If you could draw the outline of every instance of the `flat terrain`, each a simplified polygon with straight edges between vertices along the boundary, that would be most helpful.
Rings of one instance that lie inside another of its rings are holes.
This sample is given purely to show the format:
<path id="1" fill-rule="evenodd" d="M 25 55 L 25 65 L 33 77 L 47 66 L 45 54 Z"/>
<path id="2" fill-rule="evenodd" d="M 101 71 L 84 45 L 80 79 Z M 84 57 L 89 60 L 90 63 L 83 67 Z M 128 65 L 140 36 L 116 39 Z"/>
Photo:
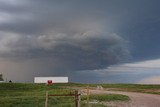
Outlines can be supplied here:
<path id="1" fill-rule="evenodd" d="M 120 94 L 129 96 L 130 99 L 132 99 L 128 102 L 108 102 L 107 105 L 109 105 L 113 107 L 160 107 L 160 95 L 147 94 L 134 92 L 127 92 L 117 91 L 113 91 L 97 90 L 90 90 L 91 94 Z"/>
<path id="2" fill-rule="evenodd" d="M 160 99 L 159 101 L 160 95 L 160 85 L 146 85 L 126 84 L 79 84 L 75 83 L 61 84 L 54 84 L 49 86 L 44 84 L 40 84 L 10 83 L 0 83 L 0 107 L 44 107 L 45 101 L 46 91 L 48 91 L 50 95 L 51 94 L 63 94 L 74 93 L 76 88 L 83 91 L 84 89 L 85 91 L 88 86 L 92 94 L 89 97 L 90 107 L 141 107 L 159 107 L 156 105 L 160 105 Z M 48 103 L 48 107 L 74 107 L 74 101 L 75 101 L 74 97 L 49 97 Z M 81 95 L 81 107 L 87 107 L 87 98 L 86 94 L 82 94 L 84 95 Z M 104 88 L 102 89 L 97 89 L 97 86 Z"/>
<path id="3" fill-rule="evenodd" d="M 62 95 L 67 94 L 74 94 L 75 92 L 75 91 L 72 87 L 77 86 L 74 84 L 57 84 L 49 85 L 49 86 L 45 84 L 33 84 L 15 83 L 1 83 L 0 86 L 0 107 L 44 107 L 45 103 L 46 94 L 46 90 L 49 94 L 58 94 Z M 48 99 L 48 107 L 75 107 L 75 101 L 74 96 L 64 96 L 66 97 L 60 96 L 56 97 L 50 96 Z M 128 100 L 128 97 L 124 95 L 108 94 L 106 95 L 94 95 L 90 96 L 90 100 L 99 101 L 97 102 L 104 101 L 124 101 Z M 81 107 L 87 107 L 86 100 L 87 100 L 87 96 L 83 95 L 81 95 Z M 90 104 L 91 107 L 106 107 L 106 105 L 99 103 L 93 103 L 95 104 Z M 67 86 L 70 85 L 72 86 Z"/>

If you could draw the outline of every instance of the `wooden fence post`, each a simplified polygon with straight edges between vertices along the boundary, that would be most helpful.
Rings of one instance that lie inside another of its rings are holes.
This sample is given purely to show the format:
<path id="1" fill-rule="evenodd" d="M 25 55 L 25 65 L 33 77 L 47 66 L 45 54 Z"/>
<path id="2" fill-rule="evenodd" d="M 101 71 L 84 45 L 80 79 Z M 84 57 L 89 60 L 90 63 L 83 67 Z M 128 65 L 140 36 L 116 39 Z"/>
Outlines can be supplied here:
<path id="1" fill-rule="evenodd" d="M 79 90 L 75 90 L 75 107 L 80 107 L 80 95 L 78 91 Z"/>
<path id="2" fill-rule="evenodd" d="M 80 95 L 81 95 L 78 90 L 75 90 L 75 93 L 73 95 L 72 93 L 68 94 L 49 94 L 48 96 L 48 91 L 46 92 L 46 96 L 45 107 L 49 106 L 48 105 L 48 97 L 51 96 L 74 96 L 75 98 L 75 107 L 80 107 L 80 103 L 81 99 Z"/>
<path id="3" fill-rule="evenodd" d="M 89 86 L 87 86 L 87 107 L 89 107 L 89 92 L 90 94 L 89 90 Z"/>
<path id="4" fill-rule="evenodd" d="M 48 91 L 46 91 L 46 96 L 45 107 L 48 107 Z"/>
<path id="5" fill-rule="evenodd" d="M 80 105 L 81 99 L 81 94 L 79 92 L 78 90 L 78 107 L 82 106 Z"/>

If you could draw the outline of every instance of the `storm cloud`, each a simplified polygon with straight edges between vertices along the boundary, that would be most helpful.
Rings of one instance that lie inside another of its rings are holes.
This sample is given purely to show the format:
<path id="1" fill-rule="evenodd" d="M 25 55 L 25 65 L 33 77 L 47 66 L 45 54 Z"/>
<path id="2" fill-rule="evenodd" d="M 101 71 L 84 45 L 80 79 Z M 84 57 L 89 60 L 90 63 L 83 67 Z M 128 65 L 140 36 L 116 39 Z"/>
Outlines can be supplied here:
<path id="1" fill-rule="evenodd" d="M 34 76 L 69 76 L 73 81 L 77 80 L 81 81 L 81 77 L 85 77 L 87 81 L 89 75 L 93 77 L 95 82 L 101 79 L 101 73 L 101 69 L 105 71 L 110 66 L 128 62 L 131 62 L 155 58 L 156 60 L 159 56 L 159 26 L 159 6 L 157 1 L 152 2 L 148 0 L 137 0 L 133 1 L 129 0 L 118 1 L 102 0 L 84 0 L 78 1 L 72 0 L 68 1 L 62 0 L 63 1 L 55 0 L 40 0 L 36 1 L 30 0 L 1 0 L 0 3 L 0 70 L 6 77 L 18 81 L 31 81 Z M 109 75 L 107 71 L 105 76 Z M 94 71 L 99 71 L 99 76 L 98 73 Z"/>
<path id="2" fill-rule="evenodd" d="M 1 68 L 6 78 L 9 78 L 17 81 L 25 81 L 32 80 L 34 76 L 46 76 L 57 75 L 73 77 L 77 71 L 86 70 L 102 69 L 110 65 L 125 62 L 129 59 L 130 55 L 128 48 L 128 41 L 111 30 L 110 21 L 113 19 L 109 17 L 107 22 L 104 17 L 104 12 L 97 10 L 92 5 L 89 10 L 88 5 L 84 5 L 83 8 L 78 5 L 83 5 L 82 2 L 50 1 L 44 1 L 40 0 L 37 2 L 29 0 L 19 1 L 15 0 L 11 0 L 7 1 L 3 0 L 0 3 L 0 54 Z M 22 76 L 20 77 L 17 80 L 17 74 Z M 4 66 L 7 64 L 9 67 Z"/>
<path id="3" fill-rule="evenodd" d="M 84 33 L 71 35 L 63 33 L 54 33 L 51 35 L 31 36 L 11 35 L 2 37 L 0 41 L 0 57 L 3 58 L 12 60 L 23 61 L 31 59 L 37 59 L 46 58 L 51 60 L 52 58 L 53 62 L 53 66 L 58 60 L 61 65 L 62 69 L 63 68 L 63 64 L 67 65 L 68 69 L 72 70 L 76 70 L 95 69 L 102 68 L 112 64 L 115 64 L 121 62 L 127 61 L 127 60 L 129 56 L 129 51 L 128 51 L 126 46 L 127 42 L 122 38 L 119 36 L 115 34 L 109 34 L 101 32 L 88 32 Z"/>

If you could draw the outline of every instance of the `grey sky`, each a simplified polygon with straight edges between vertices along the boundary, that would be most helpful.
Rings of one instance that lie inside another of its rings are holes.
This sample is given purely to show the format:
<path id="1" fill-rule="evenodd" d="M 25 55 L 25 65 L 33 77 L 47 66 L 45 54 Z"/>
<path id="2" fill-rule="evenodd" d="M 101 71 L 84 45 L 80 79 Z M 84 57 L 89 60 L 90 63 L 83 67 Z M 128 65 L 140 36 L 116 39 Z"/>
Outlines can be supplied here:
<path id="1" fill-rule="evenodd" d="M 31 0 L 1 0 L 0 3 L 0 70 L 6 77 L 14 80 L 15 81 L 32 81 L 34 76 L 68 76 L 73 81 L 80 81 L 83 76 L 85 81 L 90 81 L 94 78 L 94 82 L 105 81 L 117 82 L 116 80 L 124 82 L 134 82 L 149 76 L 142 72 L 139 77 L 131 80 L 127 75 L 133 76 L 127 72 L 123 74 L 117 74 L 112 78 L 115 72 L 111 74 L 107 72 L 102 76 L 101 72 L 106 70 L 108 67 L 119 64 L 136 62 L 150 60 L 159 59 L 160 55 L 159 39 L 160 41 L 159 30 L 160 27 L 159 0 L 133 0 L 123 0 L 119 1 L 113 0 L 72 0 L 68 1 L 64 0 L 61 1 L 57 0 L 39 0 L 35 1 Z M 158 74 L 153 72 L 150 75 L 151 77 Z M 106 80 L 105 77 L 115 79 L 113 80 Z M 99 73 L 94 73 L 94 71 L 99 69 Z M 151 72 L 149 69 L 145 72 Z M 140 71 L 145 71 L 141 69 Z"/>

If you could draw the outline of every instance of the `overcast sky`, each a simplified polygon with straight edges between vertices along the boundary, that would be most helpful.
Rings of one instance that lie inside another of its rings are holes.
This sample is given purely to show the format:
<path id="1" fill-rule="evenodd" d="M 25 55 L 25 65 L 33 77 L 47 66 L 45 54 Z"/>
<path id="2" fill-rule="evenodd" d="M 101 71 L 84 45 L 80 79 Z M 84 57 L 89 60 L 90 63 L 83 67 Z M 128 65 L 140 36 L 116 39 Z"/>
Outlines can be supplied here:
<path id="1" fill-rule="evenodd" d="M 160 17 L 159 8 L 160 0 L 90 0 L 35 0 L 37 1 L 29 0 L 1 0 L 0 3 L 0 72 L 4 74 L 4 79 L 12 80 L 16 82 L 33 82 L 33 78 L 36 76 L 68 76 L 70 81 L 75 82 L 87 82 L 98 83 L 102 82 L 107 83 L 151 83 L 156 84 L 160 83 Z"/>

